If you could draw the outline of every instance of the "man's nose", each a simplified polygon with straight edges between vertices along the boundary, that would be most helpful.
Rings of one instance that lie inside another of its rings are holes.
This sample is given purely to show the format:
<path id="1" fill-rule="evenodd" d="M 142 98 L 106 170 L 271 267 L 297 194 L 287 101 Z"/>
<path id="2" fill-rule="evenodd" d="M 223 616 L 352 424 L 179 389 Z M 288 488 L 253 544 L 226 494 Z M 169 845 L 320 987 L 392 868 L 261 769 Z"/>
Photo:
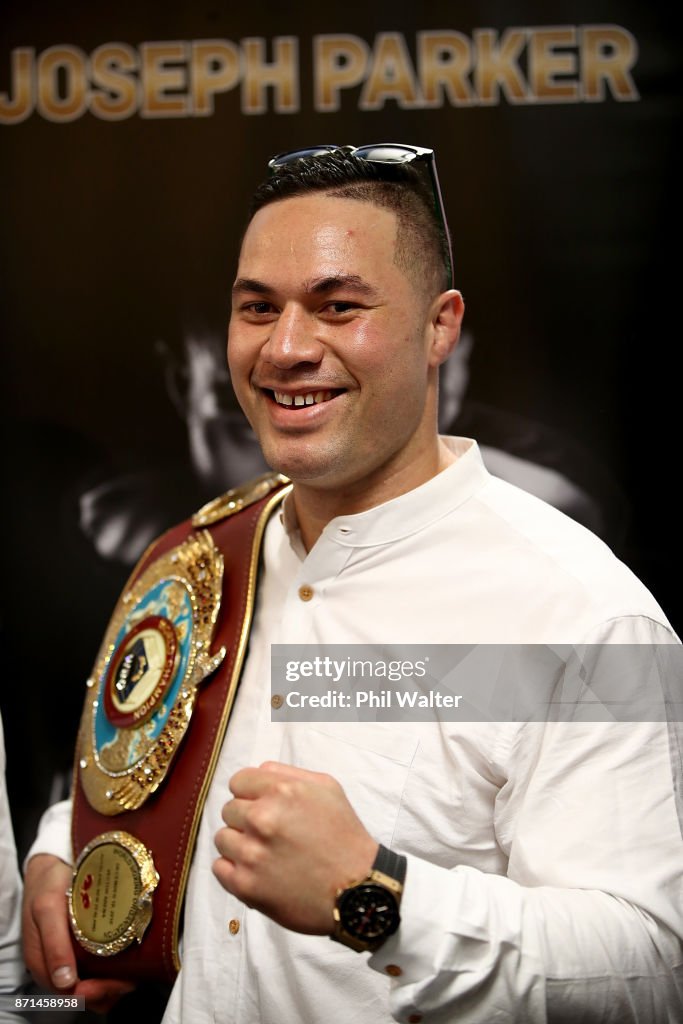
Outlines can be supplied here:
<path id="1" fill-rule="evenodd" d="M 323 358 L 324 346 L 316 336 L 315 321 L 305 310 L 295 304 L 284 308 L 277 319 L 270 326 L 270 333 L 262 352 L 262 357 L 275 366 L 286 369 L 301 363 L 310 363 L 317 364 Z"/>

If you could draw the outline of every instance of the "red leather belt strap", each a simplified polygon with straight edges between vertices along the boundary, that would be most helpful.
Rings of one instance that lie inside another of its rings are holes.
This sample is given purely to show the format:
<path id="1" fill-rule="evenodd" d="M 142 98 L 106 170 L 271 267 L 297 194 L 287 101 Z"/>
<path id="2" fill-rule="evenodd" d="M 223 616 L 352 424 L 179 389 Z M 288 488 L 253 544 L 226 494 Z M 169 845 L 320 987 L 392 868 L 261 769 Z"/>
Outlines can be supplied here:
<path id="1" fill-rule="evenodd" d="M 282 484 L 264 498 L 209 526 L 211 537 L 224 556 L 223 594 L 212 646 L 214 652 L 225 646 L 227 653 L 219 669 L 202 683 L 187 731 L 165 780 L 140 808 L 109 816 L 97 812 L 89 803 L 81 783 L 77 761 L 74 786 L 72 830 L 74 858 L 96 837 L 113 829 L 126 831 L 141 841 L 151 853 L 160 879 L 153 897 L 153 914 L 140 945 L 135 943 L 115 955 L 101 956 L 88 952 L 74 939 L 81 975 L 172 982 L 179 968 L 178 941 L 182 903 L 202 809 L 223 739 L 245 656 L 255 597 L 255 585 L 260 546 L 267 519 L 283 495 Z M 154 561 L 184 541 L 193 530 L 188 521 L 165 534 L 138 566 L 133 581 Z"/>

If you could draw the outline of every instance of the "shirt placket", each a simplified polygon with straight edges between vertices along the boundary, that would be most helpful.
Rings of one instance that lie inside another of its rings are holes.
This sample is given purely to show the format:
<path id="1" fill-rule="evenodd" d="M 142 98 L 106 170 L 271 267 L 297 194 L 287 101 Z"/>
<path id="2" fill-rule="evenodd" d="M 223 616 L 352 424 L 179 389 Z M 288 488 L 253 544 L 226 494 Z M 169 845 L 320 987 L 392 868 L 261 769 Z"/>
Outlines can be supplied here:
<path id="1" fill-rule="evenodd" d="M 303 562 L 288 591 L 277 636 L 273 637 L 272 643 L 306 644 L 316 642 L 316 614 L 324 605 L 327 590 L 331 587 L 352 556 L 354 549 L 347 543 L 340 543 L 335 530 L 328 527 Z M 343 535 L 346 540 L 347 531 Z"/>

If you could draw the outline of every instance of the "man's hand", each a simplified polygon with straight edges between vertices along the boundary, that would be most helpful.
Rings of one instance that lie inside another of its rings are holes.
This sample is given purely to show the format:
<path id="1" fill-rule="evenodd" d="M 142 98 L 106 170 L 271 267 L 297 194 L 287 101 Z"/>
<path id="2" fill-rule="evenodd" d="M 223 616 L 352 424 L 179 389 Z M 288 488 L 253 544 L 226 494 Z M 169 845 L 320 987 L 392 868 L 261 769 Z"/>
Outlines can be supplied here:
<path id="1" fill-rule="evenodd" d="M 123 995 L 135 988 L 132 983 L 115 979 L 97 979 L 79 980 L 73 948 L 71 943 L 66 894 L 72 878 L 71 868 L 58 858 L 47 854 L 41 854 L 31 858 L 26 868 L 23 911 L 23 941 L 25 962 L 35 981 L 46 990 L 84 996 L 88 1008 L 100 1013 L 107 1012 Z"/>
<path id="2" fill-rule="evenodd" d="M 245 768 L 233 776 L 229 786 L 235 798 L 224 806 L 222 815 L 227 827 L 217 833 L 215 840 L 221 858 L 214 863 L 213 870 L 221 885 L 248 905 L 266 914 L 285 927 L 307 934 L 330 934 L 333 926 L 333 910 L 336 890 L 368 876 L 379 847 L 359 820 L 339 784 L 329 776 L 274 762 L 267 762 L 259 768 Z"/>

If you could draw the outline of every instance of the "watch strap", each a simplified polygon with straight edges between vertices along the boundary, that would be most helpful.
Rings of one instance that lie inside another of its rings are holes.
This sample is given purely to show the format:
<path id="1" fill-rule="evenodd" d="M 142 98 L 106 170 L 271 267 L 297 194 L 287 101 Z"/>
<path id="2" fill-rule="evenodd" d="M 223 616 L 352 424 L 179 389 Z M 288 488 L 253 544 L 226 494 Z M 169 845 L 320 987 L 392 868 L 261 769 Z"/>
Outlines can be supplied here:
<path id="1" fill-rule="evenodd" d="M 386 885 L 394 891 L 401 893 L 405 879 L 407 864 L 406 857 L 391 850 L 380 844 L 371 871 L 371 877 L 378 873 L 386 877 L 387 881 L 397 883 L 397 888 L 393 885 Z M 382 880 L 381 884 L 388 884 Z"/>

